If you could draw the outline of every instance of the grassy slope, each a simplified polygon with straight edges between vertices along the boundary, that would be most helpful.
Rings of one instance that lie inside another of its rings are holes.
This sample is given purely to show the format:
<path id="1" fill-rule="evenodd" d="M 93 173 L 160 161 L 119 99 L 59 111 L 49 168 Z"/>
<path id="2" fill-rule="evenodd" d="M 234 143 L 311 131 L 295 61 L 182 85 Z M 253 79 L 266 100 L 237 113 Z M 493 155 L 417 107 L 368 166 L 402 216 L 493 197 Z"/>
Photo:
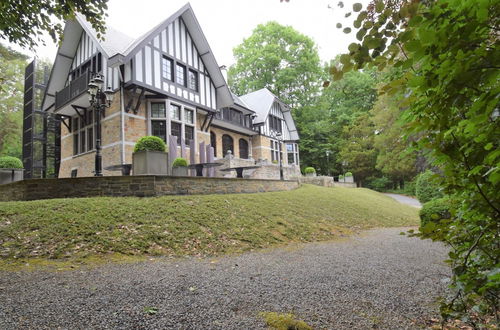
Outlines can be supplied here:
<path id="1" fill-rule="evenodd" d="M 59 259 L 70 256 L 84 257 L 106 253 L 161 255 L 211 255 L 227 252 L 237 252 L 291 242 L 303 242 L 331 239 L 353 230 L 383 226 L 405 226 L 418 224 L 418 213 L 416 209 L 400 204 L 388 197 L 367 189 L 325 188 L 314 186 L 304 186 L 294 191 L 253 194 L 180 196 L 171 196 L 152 198 L 90 198 L 45 200 L 25 202 L 0 202 L 0 257 L 5 260 L 39 257 Z"/>

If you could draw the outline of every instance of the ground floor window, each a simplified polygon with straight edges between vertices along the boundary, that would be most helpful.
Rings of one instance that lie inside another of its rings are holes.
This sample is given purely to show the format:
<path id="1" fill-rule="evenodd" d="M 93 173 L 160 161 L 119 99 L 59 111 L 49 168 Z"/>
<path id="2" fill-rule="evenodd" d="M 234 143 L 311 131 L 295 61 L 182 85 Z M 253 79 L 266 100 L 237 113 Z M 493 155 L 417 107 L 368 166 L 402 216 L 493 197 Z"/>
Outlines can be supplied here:
<path id="1" fill-rule="evenodd" d="M 195 111 L 173 101 L 151 102 L 149 106 L 149 112 L 151 135 L 158 136 L 168 143 L 167 137 L 170 135 L 177 137 L 177 144 L 181 146 L 181 139 L 184 138 L 185 144 L 189 146 L 190 140 L 195 140 Z"/>
<path id="2" fill-rule="evenodd" d="M 239 138 L 239 157 L 243 159 L 248 159 L 249 157 L 248 143 L 246 139 L 241 138 L 240 140 Z"/>
<path id="3" fill-rule="evenodd" d="M 271 140 L 271 158 L 272 162 L 279 162 L 280 158 L 280 149 L 279 142 L 274 140 Z M 282 158 L 282 153 L 281 156 Z"/>
<path id="4" fill-rule="evenodd" d="M 230 136 L 226 134 L 225 133 L 222 137 L 222 141 L 223 157 L 224 157 L 228 154 L 226 153 L 230 150 L 234 155 L 234 149 L 233 138 Z"/>
<path id="5" fill-rule="evenodd" d="M 210 143 L 214 150 L 214 157 L 217 157 L 217 149 L 216 144 L 217 146 L 216 138 L 216 134 L 214 132 L 210 132 Z"/>
<path id="6" fill-rule="evenodd" d="M 294 164 L 299 165 L 299 159 L 298 148 L 298 144 L 296 143 L 287 143 L 286 146 L 287 152 L 287 156 L 288 164 Z"/>
<path id="7" fill-rule="evenodd" d="M 81 115 L 78 115 L 72 118 L 72 123 L 71 127 L 73 135 L 73 155 L 78 155 L 90 151 L 94 150 L 95 144 L 95 125 L 94 110 L 82 110 Z"/>

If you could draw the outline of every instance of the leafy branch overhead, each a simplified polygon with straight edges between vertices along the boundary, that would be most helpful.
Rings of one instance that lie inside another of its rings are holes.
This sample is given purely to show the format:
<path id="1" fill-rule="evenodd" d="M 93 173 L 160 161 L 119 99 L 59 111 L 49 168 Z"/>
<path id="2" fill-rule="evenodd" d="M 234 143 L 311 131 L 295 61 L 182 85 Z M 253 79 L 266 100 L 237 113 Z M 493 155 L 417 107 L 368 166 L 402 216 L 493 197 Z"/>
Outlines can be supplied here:
<path id="1" fill-rule="evenodd" d="M 453 271 L 452 284 L 457 294 L 441 307 L 444 316 L 494 315 L 499 322 L 498 299 L 500 280 L 498 274 L 499 252 L 500 186 L 500 102 L 500 53 L 498 42 L 500 3 L 494 0 L 434 0 L 426 1 L 404 0 L 374 0 L 363 10 L 358 3 L 352 6 L 352 12 L 360 12 L 352 25 L 358 41 L 349 45 L 347 53 L 340 56 L 340 64 L 330 67 L 330 72 L 337 81 L 347 72 L 368 67 L 379 69 L 396 68 L 401 72 L 382 87 L 381 92 L 392 97 L 403 95 L 399 106 L 405 110 L 406 133 L 417 138 L 414 146 L 425 153 L 439 171 L 444 183 L 445 192 L 458 202 L 451 219 L 438 224 L 432 223 L 422 229 L 424 236 L 445 241 L 453 248 L 450 257 Z M 469 318 L 469 322 L 479 326 L 478 321 Z"/>
<path id="2" fill-rule="evenodd" d="M 37 1 L 29 0 L 6 0 L 0 2 L 0 37 L 10 42 L 15 43 L 25 48 L 34 49 L 37 45 L 44 44 L 43 33 L 47 32 L 56 43 L 62 36 L 64 21 L 75 17 L 76 13 L 80 13 L 92 26 L 96 30 L 98 38 L 102 38 L 105 32 L 105 21 L 107 6 L 107 0 L 64 0 L 60 1 L 56 0 L 41 0 Z"/>

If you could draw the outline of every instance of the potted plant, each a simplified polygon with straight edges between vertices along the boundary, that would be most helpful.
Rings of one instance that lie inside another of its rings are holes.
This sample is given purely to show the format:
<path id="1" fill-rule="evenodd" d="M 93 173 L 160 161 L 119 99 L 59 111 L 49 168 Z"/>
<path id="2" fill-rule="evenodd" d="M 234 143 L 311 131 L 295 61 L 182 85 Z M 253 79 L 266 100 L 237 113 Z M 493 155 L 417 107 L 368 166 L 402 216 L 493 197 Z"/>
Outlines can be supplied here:
<path id="1" fill-rule="evenodd" d="M 339 175 L 339 182 L 345 182 L 345 180 L 344 175 Z"/>
<path id="2" fill-rule="evenodd" d="M 0 184 L 10 183 L 11 182 L 23 180 L 23 164 L 21 160 L 15 157 L 8 156 L 0 157 Z"/>
<path id="3" fill-rule="evenodd" d="M 134 147 L 134 151 L 132 156 L 133 160 L 132 161 L 133 175 L 167 175 L 168 163 L 168 155 L 166 151 L 165 143 L 161 138 L 154 136 L 144 136 L 139 139 Z"/>
<path id="4" fill-rule="evenodd" d="M 316 176 L 316 172 L 314 168 L 312 167 L 306 167 L 304 170 L 304 172 L 307 178 L 308 177 L 314 177 Z"/>
<path id="5" fill-rule="evenodd" d="M 187 160 L 181 157 L 177 157 L 173 162 L 172 167 L 172 175 L 175 176 L 188 176 L 188 164 Z"/>
<path id="6" fill-rule="evenodd" d="M 347 182 L 352 183 L 354 182 L 353 178 L 353 174 L 350 172 L 346 172 L 344 178 L 345 176 L 344 181 Z"/>

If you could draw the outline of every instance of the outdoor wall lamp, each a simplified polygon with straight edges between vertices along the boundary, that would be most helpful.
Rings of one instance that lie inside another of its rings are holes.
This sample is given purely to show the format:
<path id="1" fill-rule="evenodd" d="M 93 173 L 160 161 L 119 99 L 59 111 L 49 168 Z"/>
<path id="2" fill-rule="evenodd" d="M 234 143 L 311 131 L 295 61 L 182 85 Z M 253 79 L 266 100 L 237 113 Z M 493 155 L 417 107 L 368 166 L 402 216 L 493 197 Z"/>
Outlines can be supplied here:
<path id="1" fill-rule="evenodd" d="M 94 111 L 96 122 L 96 143 L 95 166 L 94 176 L 102 176 L 102 166 L 101 143 L 101 113 L 106 107 L 110 107 L 113 100 L 113 92 L 110 87 L 107 87 L 105 91 L 103 91 L 104 81 L 102 75 L 96 74 L 91 80 L 88 85 L 89 102 Z"/>

